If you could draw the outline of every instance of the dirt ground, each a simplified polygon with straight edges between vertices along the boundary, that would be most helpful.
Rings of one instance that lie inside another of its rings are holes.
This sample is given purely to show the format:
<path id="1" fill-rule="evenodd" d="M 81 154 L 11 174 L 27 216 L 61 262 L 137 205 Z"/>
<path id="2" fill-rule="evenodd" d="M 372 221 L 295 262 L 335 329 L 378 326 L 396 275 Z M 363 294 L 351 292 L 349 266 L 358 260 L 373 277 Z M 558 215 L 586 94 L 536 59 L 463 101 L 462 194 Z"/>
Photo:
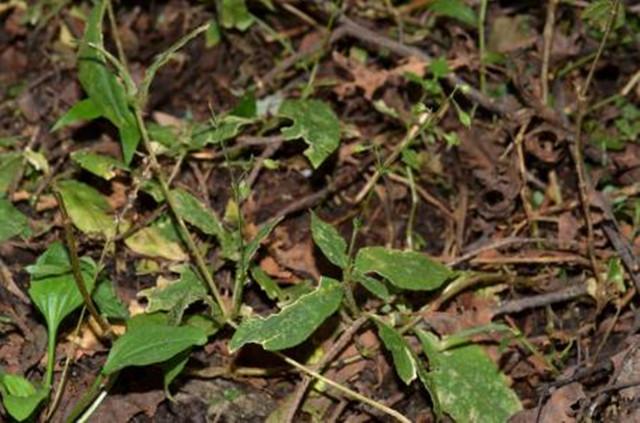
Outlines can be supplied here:
<path id="1" fill-rule="evenodd" d="M 474 336 L 505 375 L 524 408 L 511 421 L 640 421 L 640 341 L 637 291 L 640 287 L 640 107 L 640 3 L 625 0 L 622 25 L 614 25 L 601 53 L 602 23 L 584 14 L 590 2 L 488 1 L 481 44 L 478 29 L 461 18 L 430 8 L 431 1 L 347 0 L 333 13 L 330 1 L 246 1 L 253 20 L 246 29 L 220 26 L 219 38 L 199 36 L 179 51 L 154 79 L 145 112 L 147 121 L 167 125 L 189 120 L 203 123 L 236 107 L 244 95 L 251 92 L 263 107 L 286 98 L 312 97 L 328 104 L 341 122 L 341 146 L 316 170 L 305 157 L 303 141 L 283 141 L 276 121 L 245 126 L 233 138 L 176 156 L 158 156 L 172 186 L 186 189 L 221 216 L 228 215 L 235 181 L 244 180 L 248 194 L 241 207 L 246 234 L 275 216 L 284 218 L 263 244 L 254 262 L 282 287 L 291 288 L 321 275 L 339 277 L 340 271 L 312 244 L 309 209 L 336 227 L 346 240 L 351 239 L 355 219 L 361 222 L 354 248 L 374 245 L 419 251 L 455 270 L 476 272 L 465 286 L 408 296 L 402 307 L 421 311 L 426 327 L 441 335 L 498 322 L 519 333 L 518 340 L 503 341 L 500 334 L 486 333 Z M 0 367 L 38 381 L 46 364 L 46 327 L 27 294 L 31 281 L 26 269 L 56 240 L 65 242 L 64 221 L 51 188 L 53 179 L 72 178 L 95 188 L 138 229 L 168 211 L 139 182 L 149 171 L 146 154 L 140 148 L 127 170 L 106 181 L 79 167 L 70 154 L 82 150 L 122 159 L 118 130 L 104 118 L 51 132 L 54 122 L 85 95 L 77 78 L 76 41 L 82 37 L 89 1 L 11 1 L 0 6 L 0 154 L 31 151 L 16 169 L 0 161 L 2 195 L 29 219 L 30 234 L 0 242 Z M 304 379 L 278 358 L 251 344 L 234 356 L 227 349 L 232 330 L 225 327 L 203 347 L 194 350 L 184 373 L 171 386 L 172 400 L 164 394 L 161 373 L 154 367 L 125 369 L 89 421 L 96 422 L 285 422 L 291 399 Z M 139 82 L 153 59 L 197 25 L 221 20 L 215 1 L 168 1 L 114 3 L 119 36 L 134 80 Z M 431 401 L 418 382 L 403 385 L 371 327 L 364 326 L 324 374 L 394 409 L 415 422 L 434 421 Z M 73 359 L 52 421 L 63 421 L 100 371 L 109 348 L 85 323 L 77 334 L 77 313 L 61 325 L 54 379 L 59 382 L 67 356 Z M 146 306 L 138 292 L 156 286 L 158 276 L 169 275 L 173 260 L 136 253 L 120 239 L 104 260 L 105 270 L 128 309 Z M 297 407 L 296 421 L 392 421 L 377 410 L 318 386 Z M 336 315 L 308 342 L 285 352 L 303 363 L 330 345 L 341 318 Z M 437 124 L 418 134 L 397 160 L 385 164 L 425 108 L 439 114 Z M 244 305 L 263 315 L 274 311 L 274 305 L 254 283 L 246 289 Z M 79 252 L 98 261 L 104 242 L 75 230 Z M 220 264 L 214 274 L 225 297 L 233 289 L 232 269 Z M 207 262 L 220 263 L 220 249 L 213 244 L 206 254 Z M 356 298 L 365 308 L 379 305 L 357 289 Z M 105 25 L 106 49 L 116 51 L 110 28 Z M 434 78 L 434 60 L 448 68 L 443 76 Z M 482 1 L 462 1 L 478 14 Z M 231 368 L 264 370 L 253 374 L 234 373 Z M 380 177 L 370 191 L 362 191 L 378 172 Z M 50 171 L 38 167 L 42 157 Z"/>

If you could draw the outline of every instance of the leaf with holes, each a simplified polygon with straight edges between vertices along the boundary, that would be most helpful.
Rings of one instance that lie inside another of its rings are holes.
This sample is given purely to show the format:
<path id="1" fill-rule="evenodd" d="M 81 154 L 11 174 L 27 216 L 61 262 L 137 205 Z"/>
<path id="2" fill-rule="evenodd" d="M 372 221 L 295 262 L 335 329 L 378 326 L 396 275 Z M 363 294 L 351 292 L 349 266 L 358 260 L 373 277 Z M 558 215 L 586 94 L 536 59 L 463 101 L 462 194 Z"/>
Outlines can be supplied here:
<path id="1" fill-rule="evenodd" d="M 382 247 L 367 247 L 359 250 L 355 262 L 355 271 L 362 274 L 375 273 L 385 278 L 392 284 L 400 288 L 410 290 L 433 290 L 439 288 L 456 273 L 443 265 L 430 259 L 418 252 L 393 250 Z"/>
<path id="2" fill-rule="evenodd" d="M 442 342 L 434 334 L 419 330 L 416 332 L 422 344 L 423 350 L 429 360 L 431 387 L 437 397 L 443 411 L 450 415 L 455 421 L 499 423 L 507 421 L 509 417 L 523 408 L 514 391 L 508 386 L 506 378 L 480 346 L 473 344 L 468 344 L 445 350 L 442 347 Z"/>
<path id="3" fill-rule="evenodd" d="M 207 291 L 195 272 L 189 266 L 185 266 L 180 273 L 180 279 L 169 284 L 163 287 L 154 287 L 142 290 L 138 294 L 139 297 L 144 297 L 148 299 L 147 313 L 153 313 L 159 311 L 169 311 L 168 318 L 170 324 L 179 324 L 182 320 L 183 313 L 189 305 L 197 301 L 204 300 L 207 296 Z"/>
<path id="4" fill-rule="evenodd" d="M 236 351 L 245 344 L 252 343 L 260 344 L 264 349 L 274 351 L 286 349 L 297 345 L 309 338 L 318 327 L 339 308 L 343 295 L 342 285 L 336 280 L 325 277 L 320 277 L 320 286 L 310 293 L 303 295 L 280 311 L 265 318 L 261 317 L 254 317 L 242 322 L 234 334 L 229 345 L 230 352 Z"/>
<path id="5" fill-rule="evenodd" d="M 310 146 L 304 151 L 314 168 L 318 168 L 324 161 L 328 157 L 338 148 L 340 140 L 340 122 L 330 106 L 320 100 L 286 100 L 281 104 L 278 115 L 293 120 L 293 125 L 282 129 L 281 132 L 285 140 L 301 138 Z"/>

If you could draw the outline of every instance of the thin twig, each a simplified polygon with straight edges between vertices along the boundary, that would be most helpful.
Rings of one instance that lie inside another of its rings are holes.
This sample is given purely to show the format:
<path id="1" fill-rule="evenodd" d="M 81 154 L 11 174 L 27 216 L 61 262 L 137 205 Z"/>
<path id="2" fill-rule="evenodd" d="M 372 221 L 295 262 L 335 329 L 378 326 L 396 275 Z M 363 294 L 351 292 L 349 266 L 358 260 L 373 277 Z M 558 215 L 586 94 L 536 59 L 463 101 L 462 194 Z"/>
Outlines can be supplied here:
<path id="1" fill-rule="evenodd" d="M 338 355 L 351 341 L 355 334 L 362 326 L 368 320 L 368 316 L 362 316 L 351 324 L 342 334 L 337 341 L 333 344 L 331 348 L 323 357 L 319 363 L 313 369 L 317 371 L 323 371 L 325 367 L 333 361 Z M 292 423 L 295 421 L 295 415 L 298 408 L 302 402 L 312 379 L 306 375 L 298 385 L 296 390 L 292 396 L 292 399 L 286 416 L 283 422 Z"/>
<path id="2" fill-rule="evenodd" d="M 541 73 L 541 100 L 544 105 L 548 105 L 549 81 L 549 63 L 553 40 L 556 11 L 559 1 L 560 0 L 548 0 L 546 20 L 543 32 L 543 41 L 544 39 Z"/>
<path id="3" fill-rule="evenodd" d="M 504 314 L 518 313 L 527 309 L 536 308 L 560 302 L 564 302 L 581 296 L 588 295 L 588 289 L 586 285 L 582 283 L 577 285 L 566 288 L 559 291 L 537 295 L 527 297 L 502 303 L 493 313 L 493 317 Z"/>
<path id="4" fill-rule="evenodd" d="M 591 217 L 589 192 L 591 192 L 591 184 L 585 169 L 582 151 L 583 147 L 582 132 L 583 121 L 587 107 L 587 93 L 594 75 L 597 64 L 603 52 L 608 38 L 612 30 L 616 17 L 619 5 L 619 0 L 614 0 L 606 27 L 597 52 L 594 58 L 585 82 L 578 94 L 578 113 L 576 121 L 575 137 L 572 151 L 578 179 L 579 192 L 584 216 L 587 228 L 587 245 L 589 258 L 594 276 L 602 287 L 603 280 L 598 267 L 594 244 L 594 233 L 592 217 Z"/>

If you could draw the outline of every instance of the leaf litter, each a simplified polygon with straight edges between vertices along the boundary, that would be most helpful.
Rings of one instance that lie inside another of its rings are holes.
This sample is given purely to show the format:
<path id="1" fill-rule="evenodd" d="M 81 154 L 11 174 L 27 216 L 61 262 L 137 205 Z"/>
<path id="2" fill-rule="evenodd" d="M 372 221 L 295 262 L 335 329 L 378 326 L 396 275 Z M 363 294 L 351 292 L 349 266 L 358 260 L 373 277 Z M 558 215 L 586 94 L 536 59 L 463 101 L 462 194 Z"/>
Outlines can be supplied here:
<path id="1" fill-rule="evenodd" d="M 638 72 L 628 40 L 640 23 L 637 7 L 621 4 L 609 31 L 607 21 L 618 2 L 595 0 L 588 5 L 559 3 L 511 6 L 502 3 L 461 1 L 355 2 L 333 11 L 329 3 L 227 0 L 214 4 L 167 2 L 155 7 L 113 4 L 118 33 L 128 64 L 120 69 L 106 51 L 118 56 L 105 2 L 52 5 L 42 1 L 32 8 L 15 1 L 1 6 L 0 75 L 0 332 L 0 390 L 6 410 L 18 419 L 40 412 L 67 379 L 52 421 L 64 421 L 96 375 L 122 373 L 93 418 L 115 415 L 118 421 L 183 418 L 190 421 L 207 412 L 229 421 L 314 419 L 355 420 L 382 418 L 386 405 L 413 422 L 448 416 L 458 421 L 515 421 L 634 420 L 637 389 L 636 301 L 640 213 L 638 194 Z M 73 269 L 74 256 L 99 312 L 113 325 L 114 338 L 100 338 L 93 317 L 79 325 L 81 299 Z M 182 40 L 186 42 L 158 72 L 148 94 L 135 91 L 158 55 Z M 607 47 L 595 63 L 585 106 L 574 88 L 584 85 L 600 41 L 606 36 Z M 284 360 L 293 358 L 327 378 L 306 383 Z M 363 406 L 330 383 L 334 380 L 374 401 Z M 64 201 L 77 251 L 71 252 L 65 220 L 53 191 Z M 152 152 L 169 184 L 168 198 L 154 170 Z M 367 312 L 372 318 L 352 335 L 349 324 Z M 573 154 L 577 122 L 581 122 L 582 156 Z M 55 347 L 33 337 L 48 325 Z M 139 108 L 151 141 L 147 146 L 136 115 Z M 205 33 L 190 41 L 189 31 L 208 22 Z M 495 403 L 486 402 L 479 385 L 491 387 Z M 123 305 L 141 303 L 132 318 Z M 202 404 L 179 409 L 166 393 L 183 404 Z M 579 179 L 580 165 L 589 173 L 587 183 Z M 217 375 L 198 381 L 197 372 Z M 209 276 L 220 292 L 211 294 Z"/>

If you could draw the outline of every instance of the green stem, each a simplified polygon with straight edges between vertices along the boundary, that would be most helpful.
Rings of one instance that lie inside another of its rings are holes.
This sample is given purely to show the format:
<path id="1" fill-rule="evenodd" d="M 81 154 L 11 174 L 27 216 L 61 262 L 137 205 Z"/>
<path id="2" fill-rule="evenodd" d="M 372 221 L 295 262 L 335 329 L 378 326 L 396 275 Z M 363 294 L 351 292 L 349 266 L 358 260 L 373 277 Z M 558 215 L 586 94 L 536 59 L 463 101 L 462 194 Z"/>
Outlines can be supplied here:
<path id="1" fill-rule="evenodd" d="M 100 315 L 95 306 L 83 278 L 81 271 L 81 267 L 74 235 L 67 209 L 61 194 L 57 189 L 54 189 L 54 194 L 57 200 L 62 217 L 67 247 L 68 247 L 72 272 L 77 287 L 90 314 L 96 321 L 103 333 L 101 335 L 106 336 L 111 332 L 111 328 L 108 322 Z"/>
<path id="2" fill-rule="evenodd" d="M 485 41 L 485 28 L 486 12 L 487 8 L 488 0 L 481 0 L 478 22 L 479 49 L 480 73 L 480 89 L 483 94 L 486 94 L 486 75 L 485 56 L 486 52 Z"/>
<path id="3" fill-rule="evenodd" d="M 140 107 L 136 105 L 134 108 L 134 112 L 144 145 L 150 160 L 150 165 L 153 173 L 160 186 L 161 191 L 165 198 L 168 205 L 172 212 L 178 227 L 181 237 L 187 246 L 196 263 L 196 266 L 201 276 L 205 281 L 219 306 L 224 318 L 228 318 L 229 314 L 222 297 L 204 260 L 199 250 L 184 221 L 177 211 L 178 207 L 171 193 L 168 185 L 162 173 L 162 171 L 154 151 L 151 145 L 151 141 L 143 119 Z"/>
<path id="4" fill-rule="evenodd" d="M 45 387 L 50 388 L 53 382 L 53 375 L 55 363 L 55 359 L 57 331 L 57 326 L 55 327 L 50 327 L 48 331 L 47 350 L 47 364 L 45 376 L 44 380 L 45 382 Z"/>

